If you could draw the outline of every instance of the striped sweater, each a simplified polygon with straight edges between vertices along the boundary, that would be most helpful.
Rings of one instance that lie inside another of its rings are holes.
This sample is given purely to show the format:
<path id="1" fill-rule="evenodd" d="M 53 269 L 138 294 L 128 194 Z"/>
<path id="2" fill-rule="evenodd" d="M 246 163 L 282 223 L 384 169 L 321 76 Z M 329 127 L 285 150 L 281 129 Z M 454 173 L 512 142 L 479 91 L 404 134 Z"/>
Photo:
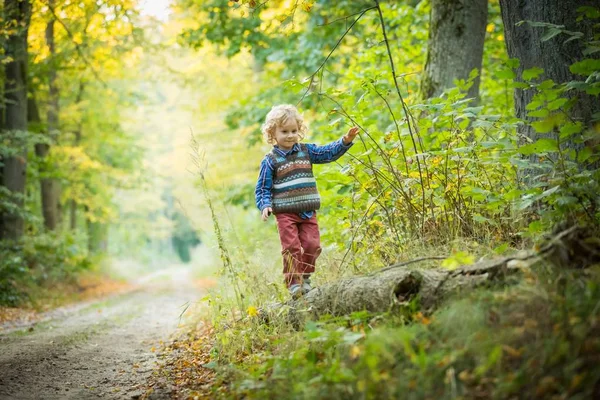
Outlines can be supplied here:
<path id="1" fill-rule="evenodd" d="M 298 213 L 317 210 L 320 208 L 320 199 L 312 169 L 312 164 L 305 144 L 300 144 L 300 151 L 291 153 L 284 157 L 274 151 L 268 154 L 273 165 L 272 207 L 275 214 L 280 213 Z"/>

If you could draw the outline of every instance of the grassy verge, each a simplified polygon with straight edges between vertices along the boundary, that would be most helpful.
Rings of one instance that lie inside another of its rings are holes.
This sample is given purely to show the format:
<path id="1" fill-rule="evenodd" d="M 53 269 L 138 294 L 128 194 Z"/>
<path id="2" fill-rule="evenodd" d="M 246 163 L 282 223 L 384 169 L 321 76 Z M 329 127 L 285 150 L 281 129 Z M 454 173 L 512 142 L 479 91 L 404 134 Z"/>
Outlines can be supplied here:
<path id="1" fill-rule="evenodd" d="M 190 330 L 179 346 L 188 349 L 198 349 L 197 360 L 188 351 L 186 369 L 175 369 L 179 382 L 178 387 L 190 396 L 221 398 L 358 399 L 382 398 L 437 399 L 486 399 L 491 398 L 588 399 L 600 396 L 600 281 L 597 271 L 567 273 L 554 270 L 546 266 L 539 266 L 511 286 L 484 288 L 452 299 L 429 316 L 418 311 L 405 315 L 356 313 L 342 318 L 328 318 L 308 323 L 298 332 L 282 322 L 269 325 L 261 324 L 250 308 L 246 317 L 238 316 L 237 323 L 214 317 L 210 343 L 200 331 Z M 202 377 L 208 370 L 212 375 L 208 389 Z M 204 384 L 202 392 L 193 390 Z"/>

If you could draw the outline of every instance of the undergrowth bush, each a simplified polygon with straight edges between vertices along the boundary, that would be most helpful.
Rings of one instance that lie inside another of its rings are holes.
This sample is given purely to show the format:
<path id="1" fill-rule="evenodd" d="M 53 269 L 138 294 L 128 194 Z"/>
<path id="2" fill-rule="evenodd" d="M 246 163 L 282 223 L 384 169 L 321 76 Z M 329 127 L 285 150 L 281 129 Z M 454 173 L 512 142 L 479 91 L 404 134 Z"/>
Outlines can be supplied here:
<path id="1" fill-rule="evenodd" d="M 296 332 L 282 325 L 265 326 L 252 316 L 222 332 L 213 352 L 213 363 L 224 382 L 230 382 L 228 396 L 234 398 L 340 399 L 401 398 L 411 399 L 556 398 L 584 399 L 593 398 L 600 393 L 600 335 L 598 313 L 600 286 L 597 276 L 591 280 L 583 273 L 563 274 L 553 270 L 551 275 L 541 271 L 530 273 L 518 285 L 506 288 L 483 289 L 455 299 L 431 315 L 426 316 L 418 311 L 406 316 L 390 315 L 373 316 L 363 312 L 340 318 L 326 318 L 306 324 L 303 330 Z M 236 349 L 235 354 L 223 349 Z"/>
<path id="2" fill-rule="evenodd" d="M 0 305 L 15 306 L 27 299 L 27 288 L 48 285 L 54 282 L 69 282 L 74 280 L 78 273 L 90 268 L 92 264 L 83 241 L 71 233 L 48 233 L 35 236 L 27 236 L 18 241 L 0 241 Z"/>

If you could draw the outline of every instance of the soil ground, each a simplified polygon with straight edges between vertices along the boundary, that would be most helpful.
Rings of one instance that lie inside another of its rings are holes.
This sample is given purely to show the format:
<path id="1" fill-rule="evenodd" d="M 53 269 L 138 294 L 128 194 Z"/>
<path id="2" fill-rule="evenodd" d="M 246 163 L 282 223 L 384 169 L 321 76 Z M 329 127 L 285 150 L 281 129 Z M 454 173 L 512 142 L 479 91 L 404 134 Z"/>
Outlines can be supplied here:
<path id="1" fill-rule="evenodd" d="M 0 399 L 134 399 L 144 395 L 144 385 L 151 374 L 157 361 L 155 350 L 175 332 L 182 322 L 182 314 L 202 296 L 202 290 L 192 284 L 189 270 L 180 267 L 166 269 L 137 283 L 136 290 L 98 302 L 76 306 L 51 314 L 50 320 L 15 331 L 0 333 Z M 152 398 L 168 398 L 168 393 L 155 393 Z"/>

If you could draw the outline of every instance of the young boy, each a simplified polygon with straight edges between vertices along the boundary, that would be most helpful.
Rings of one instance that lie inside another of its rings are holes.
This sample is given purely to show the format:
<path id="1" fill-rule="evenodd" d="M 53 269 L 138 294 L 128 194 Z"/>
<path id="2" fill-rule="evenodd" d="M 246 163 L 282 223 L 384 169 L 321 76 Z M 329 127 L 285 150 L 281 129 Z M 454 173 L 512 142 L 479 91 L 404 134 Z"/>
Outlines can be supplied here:
<path id="1" fill-rule="evenodd" d="M 274 145 L 272 151 L 266 154 L 260 165 L 259 176 L 255 191 L 256 204 L 265 222 L 272 212 L 275 216 L 282 246 L 284 280 L 293 298 L 297 298 L 309 292 L 312 288 L 310 284 L 310 275 L 315 271 L 315 262 L 321 251 L 319 230 L 315 211 L 320 208 L 320 199 L 312 169 L 312 164 L 328 163 L 337 160 L 353 145 L 352 141 L 358 133 L 358 127 L 353 127 L 341 138 L 327 145 L 322 146 L 300 143 L 307 129 L 302 117 L 293 105 L 277 105 L 269 112 L 262 127 L 263 134 L 268 143 Z"/>

